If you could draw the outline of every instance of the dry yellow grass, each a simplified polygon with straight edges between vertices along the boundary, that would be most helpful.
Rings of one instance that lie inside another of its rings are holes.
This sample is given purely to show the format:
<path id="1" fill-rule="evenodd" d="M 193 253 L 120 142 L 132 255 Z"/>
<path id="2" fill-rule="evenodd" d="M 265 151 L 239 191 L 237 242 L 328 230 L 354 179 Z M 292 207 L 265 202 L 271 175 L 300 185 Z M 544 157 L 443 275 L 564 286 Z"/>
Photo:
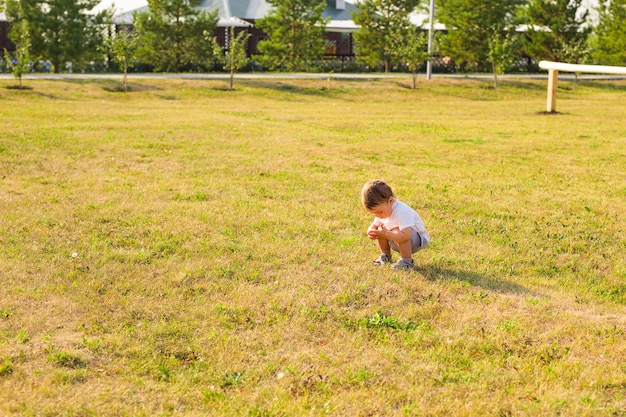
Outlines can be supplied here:
<path id="1" fill-rule="evenodd" d="M 626 283 L 624 202 L 626 198 L 626 84 L 620 82 L 587 83 L 559 91 L 559 115 L 544 116 L 545 84 L 535 81 L 508 81 L 495 93 L 487 83 L 473 80 L 422 82 L 416 92 L 396 81 L 336 81 L 328 92 L 325 81 L 241 81 L 234 93 L 224 92 L 220 81 L 134 81 L 132 94 L 116 93 L 114 81 L 82 82 L 29 81 L 27 91 L 0 88 L 0 113 L 4 128 L 0 151 L 0 412 L 1 416 L 183 416 L 626 415 Z M 430 248 L 418 255 L 419 273 L 408 274 L 370 267 L 377 251 L 363 234 L 371 218 L 359 205 L 359 188 L 369 178 L 385 178 L 401 199 L 419 209 L 434 239 Z"/>

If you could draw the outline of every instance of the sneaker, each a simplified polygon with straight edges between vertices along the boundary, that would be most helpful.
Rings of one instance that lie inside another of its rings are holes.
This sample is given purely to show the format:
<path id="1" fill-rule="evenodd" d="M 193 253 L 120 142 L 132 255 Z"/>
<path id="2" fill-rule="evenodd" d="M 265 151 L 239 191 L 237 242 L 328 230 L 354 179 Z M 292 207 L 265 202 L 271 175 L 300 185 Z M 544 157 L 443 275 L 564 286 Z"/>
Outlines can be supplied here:
<path id="1" fill-rule="evenodd" d="M 377 266 L 380 266 L 385 264 L 387 263 L 391 263 L 392 261 L 392 259 L 391 254 L 387 253 L 383 253 L 379 256 L 380 257 L 372 262 Z"/>
<path id="2" fill-rule="evenodd" d="M 413 260 L 410 261 L 403 258 L 401 260 L 391 266 L 393 269 L 402 270 L 415 270 L 415 268 Z"/>

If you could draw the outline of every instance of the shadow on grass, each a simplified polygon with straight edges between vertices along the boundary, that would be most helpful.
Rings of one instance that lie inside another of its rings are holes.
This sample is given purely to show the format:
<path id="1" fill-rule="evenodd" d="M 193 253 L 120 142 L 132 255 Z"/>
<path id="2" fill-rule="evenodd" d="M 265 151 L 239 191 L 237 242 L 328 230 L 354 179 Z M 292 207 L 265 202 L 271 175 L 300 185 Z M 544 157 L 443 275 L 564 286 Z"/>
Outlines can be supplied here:
<path id="1" fill-rule="evenodd" d="M 16 90 L 29 91 L 33 90 L 33 88 L 29 86 L 21 85 L 23 86 L 17 85 L 8 85 L 10 86 L 5 86 L 5 89 L 10 90 Z"/>
<path id="2" fill-rule="evenodd" d="M 512 282 L 483 275 L 476 272 L 464 270 L 455 270 L 438 266 L 426 266 L 418 268 L 418 272 L 422 274 L 428 281 L 462 281 L 489 291 L 506 294 L 524 295 L 541 298 L 546 297 L 542 294 L 531 290 L 521 285 Z"/>
<path id="3" fill-rule="evenodd" d="M 459 78 L 458 81 L 439 91 L 438 94 L 456 98 L 459 99 L 481 102 L 498 101 L 498 91 L 494 87 L 492 79 L 474 78 L 467 77 L 469 78 Z"/>
<path id="4" fill-rule="evenodd" d="M 118 79 L 99 79 L 95 78 L 77 79 L 64 79 L 63 82 L 79 85 L 86 85 L 88 84 L 97 86 L 108 92 L 118 93 L 124 93 L 122 74 Z M 163 89 L 155 85 L 135 83 L 129 80 L 128 85 L 128 93 L 134 92 L 151 91 L 158 91 Z"/>
<path id="5" fill-rule="evenodd" d="M 298 80 L 280 81 L 250 80 L 245 80 L 245 84 L 242 79 L 239 81 L 240 85 L 244 85 L 249 87 L 273 90 L 278 92 L 291 93 L 304 96 L 323 97 L 328 97 L 339 98 L 333 94 L 339 92 L 345 92 L 346 88 L 339 87 L 333 88 L 332 84 L 338 80 L 332 79 L 331 81 L 331 87 L 329 91 L 327 84 L 328 84 L 327 80 L 319 79 L 317 80 L 312 80 L 320 84 L 320 86 L 305 86 L 295 85 Z M 235 89 L 237 84 L 235 80 Z"/>
<path id="6" fill-rule="evenodd" d="M 154 85 L 138 84 L 129 82 L 127 86 L 127 91 L 124 91 L 123 81 L 114 81 L 107 85 L 102 85 L 103 90 L 108 92 L 119 93 L 130 93 L 137 92 L 154 91 L 158 91 L 162 89 Z"/>
<path id="7" fill-rule="evenodd" d="M 603 81 L 597 80 L 593 81 L 587 80 L 578 80 L 578 85 L 606 90 L 626 92 L 626 84 L 616 84 L 610 81 Z"/>
<path id="8" fill-rule="evenodd" d="M 33 87 L 26 85 L 18 86 L 20 85 L 8 85 L 4 87 L 7 90 L 19 91 L 31 93 L 32 95 L 37 96 L 48 99 L 55 100 L 59 98 L 57 95 L 50 94 L 35 90 Z"/>
<path id="9" fill-rule="evenodd" d="M 494 80 L 492 76 L 488 76 L 490 77 L 478 78 L 471 79 L 476 82 L 477 86 L 474 86 L 486 91 L 492 91 L 497 94 L 499 90 L 505 91 L 512 90 L 539 91 L 543 91 L 546 89 L 545 80 L 538 80 L 530 78 L 528 79 L 502 78 L 499 76 L 497 84 L 498 84 L 497 90 L 494 85 Z M 515 73 L 510 75 L 514 77 Z"/>
<path id="10" fill-rule="evenodd" d="M 529 80 L 525 81 L 505 79 L 506 80 L 499 80 L 499 84 L 503 87 L 511 87 L 522 90 L 537 91 L 546 91 L 546 82 L 542 80 Z"/>
<path id="11" fill-rule="evenodd" d="M 529 94 L 534 96 L 535 93 L 543 93 L 546 88 L 545 84 L 542 80 L 528 79 L 520 79 L 498 78 L 498 88 L 494 88 L 494 82 L 493 78 L 486 77 L 482 78 L 469 78 L 458 78 L 461 82 L 456 83 L 446 90 L 439 91 L 438 94 L 442 94 L 457 98 L 468 100 L 481 102 L 498 101 L 513 94 Z"/>
<path id="12" fill-rule="evenodd" d="M 567 112 L 562 112 L 556 111 L 550 112 L 543 110 L 545 111 L 539 111 L 534 113 L 535 115 L 544 116 L 553 116 L 555 117 L 561 115 L 567 115 L 571 114 Z"/>
<path id="13" fill-rule="evenodd" d="M 410 90 L 417 91 L 420 89 L 420 84 L 418 83 L 416 88 L 414 89 L 412 85 L 412 81 L 409 77 L 407 80 L 403 80 L 401 81 L 397 80 L 393 81 L 393 84 L 399 88 L 406 90 Z"/>

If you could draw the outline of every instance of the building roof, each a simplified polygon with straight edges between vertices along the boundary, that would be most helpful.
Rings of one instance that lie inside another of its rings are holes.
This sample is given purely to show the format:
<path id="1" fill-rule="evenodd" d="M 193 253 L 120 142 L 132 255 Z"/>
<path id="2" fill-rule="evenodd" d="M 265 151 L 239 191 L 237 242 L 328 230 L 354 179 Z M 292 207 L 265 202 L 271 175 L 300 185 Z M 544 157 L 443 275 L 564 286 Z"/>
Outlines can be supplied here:
<path id="1" fill-rule="evenodd" d="M 236 17 L 248 20 L 255 20 L 264 17 L 271 10 L 271 6 L 266 0 L 203 0 L 198 10 L 212 11 L 218 9 L 218 17 L 225 18 Z"/>
<path id="2" fill-rule="evenodd" d="M 232 18 L 242 19 L 248 21 L 254 21 L 265 17 L 270 11 L 273 6 L 265 0 L 203 0 L 201 4 L 196 8 L 199 11 L 212 11 L 217 10 L 220 21 L 218 26 L 230 26 L 229 22 L 234 22 Z M 322 16 L 329 19 L 327 26 L 328 31 L 354 31 L 358 29 L 352 19 L 352 14 L 358 8 L 353 4 L 337 0 L 327 0 L 327 6 Z M 147 2 L 146 3 L 131 9 L 115 14 L 114 18 L 114 22 L 118 24 L 133 24 L 133 14 L 150 11 Z"/>

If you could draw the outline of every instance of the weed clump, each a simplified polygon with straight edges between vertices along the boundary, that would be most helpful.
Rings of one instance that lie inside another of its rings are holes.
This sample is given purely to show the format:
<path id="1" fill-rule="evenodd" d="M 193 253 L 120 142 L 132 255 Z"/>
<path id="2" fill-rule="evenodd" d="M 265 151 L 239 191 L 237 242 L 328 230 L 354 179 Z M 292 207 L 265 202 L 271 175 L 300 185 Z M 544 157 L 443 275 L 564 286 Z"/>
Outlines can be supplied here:
<path id="1" fill-rule="evenodd" d="M 370 329 L 382 329 L 386 328 L 391 329 L 409 331 L 419 328 L 419 324 L 409 319 L 403 322 L 394 317 L 386 315 L 383 313 L 378 312 L 371 316 L 367 316 L 361 319 L 357 323 L 357 327 L 364 327 Z"/>
<path id="2" fill-rule="evenodd" d="M 13 367 L 13 363 L 8 359 L 4 359 L 3 361 L 0 361 L 0 377 L 6 376 L 12 374 L 14 369 Z"/>
<path id="3" fill-rule="evenodd" d="M 73 369 L 80 368 L 84 368 L 88 365 L 85 360 L 79 356 L 65 351 L 56 351 L 49 354 L 48 361 L 53 364 L 59 366 Z"/>

